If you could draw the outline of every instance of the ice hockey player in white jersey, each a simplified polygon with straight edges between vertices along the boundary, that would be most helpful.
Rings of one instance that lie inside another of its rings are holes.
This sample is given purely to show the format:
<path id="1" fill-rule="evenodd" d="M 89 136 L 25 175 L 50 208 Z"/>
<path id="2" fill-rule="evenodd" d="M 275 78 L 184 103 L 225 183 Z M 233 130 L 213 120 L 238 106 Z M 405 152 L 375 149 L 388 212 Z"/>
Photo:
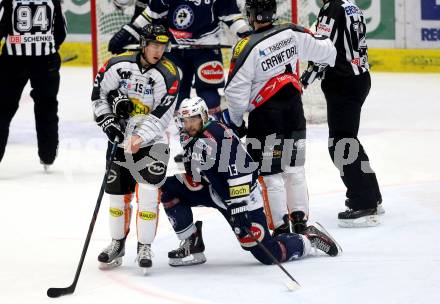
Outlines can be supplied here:
<path id="1" fill-rule="evenodd" d="M 253 34 L 241 40 L 235 45 L 225 92 L 229 113 L 224 113 L 224 118 L 228 125 L 243 136 L 247 133 L 243 116 L 245 112 L 249 112 L 247 135 L 247 149 L 254 160 L 260 162 L 260 182 L 265 192 L 266 213 L 269 224 L 276 234 L 290 231 L 290 221 L 295 232 L 300 233 L 305 230 L 309 212 L 309 201 L 304 166 L 305 154 L 306 123 L 301 98 L 301 89 L 296 71 L 298 60 L 311 60 L 333 66 L 336 58 L 336 49 L 328 38 L 315 35 L 303 28 L 292 24 L 275 25 L 277 5 L 275 0 L 246 0 L 246 12 L 249 23 L 254 29 Z"/>
<path id="2" fill-rule="evenodd" d="M 180 79 L 176 66 L 170 61 L 161 56 L 168 49 L 170 36 L 167 30 L 162 25 L 149 25 L 141 30 L 140 52 L 111 58 L 100 70 L 96 77 L 92 95 L 92 103 L 97 123 L 108 136 L 109 146 L 116 140 L 121 143 L 125 136 L 125 142 L 119 145 L 105 189 L 110 198 L 109 218 L 112 243 L 97 257 L 103 268 L 120 265 L 125 252 L 125 240 L 129 230 L 132 208 L 130 203 L 135 192 L 138 205 L 136 217 L 138 245 L 137 252 L 138 265 L 144 269 L 152 266 L 151 255 L 151 244 L 155 236 L 158 216 L 158 188 L 165 178 L 169 155 L 169 148 L 165 130 L 173 117 Z"/>

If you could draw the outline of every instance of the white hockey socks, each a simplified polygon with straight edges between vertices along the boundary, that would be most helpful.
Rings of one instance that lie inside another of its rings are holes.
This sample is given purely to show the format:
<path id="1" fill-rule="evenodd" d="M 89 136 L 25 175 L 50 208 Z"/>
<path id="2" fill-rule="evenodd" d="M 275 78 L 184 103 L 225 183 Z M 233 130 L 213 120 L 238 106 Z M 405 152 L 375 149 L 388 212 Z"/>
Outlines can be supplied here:
<path id="1" fill-rule="evenodd" d="M 262 188 L 265 212 L 269 227 L 272 230 L 284 224 L 283 216 L 288 213 L 286 202 L 286 192 L 283 177 L 281 173 L 271 175 L 259 177 L 260 184 Z"/>
<path id="2" fill-rule="evenodd" d="M 143 244 L 151 244 L 153 241 L 156 233 L 158 216 L 159 209 L 158 211 L 159 192 L 157 187 L 153 185 L 149 184 L 138 184 L 136 187 L 136 197 L 138 204 L 138 210 L 136 218 L 137 222 L 137 237 L 139 242 Z"/>
<path id="3" fill-rule="evenodd" d="M 295 167 L 287 167 L 284 172 L 283 175 L 287 196 L 287 206 L 290 212 L 299 211 L 304 212 L 306 218 L 308 218 L 309 212 L 309 198 L 304 166 L 299 166 Z"/>
<path id="4" fill-rule="evenodd" d="M 110 206 L 109 210 L 110 214 L 109 219 L 110 233 L 112 239 L 120 240 L 126 237 L 129 230 L 132 208 L 131 206 L 132 194 L 128 194 L 124 195 L 110 195 Z"/>

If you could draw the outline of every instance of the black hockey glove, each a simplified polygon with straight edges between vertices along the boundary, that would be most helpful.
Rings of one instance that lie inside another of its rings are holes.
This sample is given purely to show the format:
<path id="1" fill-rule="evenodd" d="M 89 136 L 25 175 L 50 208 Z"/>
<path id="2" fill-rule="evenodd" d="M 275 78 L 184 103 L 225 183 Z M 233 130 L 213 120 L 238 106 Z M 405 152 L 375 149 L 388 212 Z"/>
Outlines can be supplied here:
<path id="1" fill-rule="evenodd" d="M 130 113 L 134 110 L 134 106 L 130 99 L 120 91 L 118 90 L 112 90 L 114 91 L 110 91 L 107 97 L 108 102 L 112 105 L 113 113 L 117 115 L 119 117 L 124 119 L 128 119 L 130 117 Z"/>
<path id="2" fill-rule="evenodd" d="M 253 29 L 249 26 L 242 26 L 237 32 L 237 36 L 241 39 L 242 39 L 252 34 L 253 33 Z"/>
<path id="3" fill-rule="evenodd" d="M 122 128 L 115 114 L 104 114 L 96 118 L 97 125 L 101 127 L 106 134 L 108 138 L 111 142 L 114 142 L 116 137 L 118 138 L 118 142 L 120 143 L 122 142 L 124 138 L 124 134 L 122 130 Z"/>
<path id="4" fill-rule="evenodd" d="M 231 121 L 228 109 L 226 109 L 222 111 L 221 116 L 221 122 L 225 124 L 228 127 L 240 138 L 241 138 L 247 135 L 247 129 L 244 121 L 243 120 L 241 126 L 237 126 Z"/>
<path id="5" fill-rule="evenodd" d="M 136 27 L 129 23 L 129 24 L 124 25 L 119 31 L 114 34 L 110 41 L 108 45 L 108 51 L 112 53 L 113 54 L 119 54 L 125 52 L 124 47 L 130 44 L 134 44 L 138 42 L 139 38 L 139 35 L 138 30 Z"/>
<path id="6" fill-rule="evenodd" d="M 323 77 L 325 69 L 326 69 L 328 65 L 326 64 L 321 64 L 310 62 L 309 63 L 307 69 L 303 72 L 300 78 L 300 81 L 304 88 L 307 88 L 307 86 L 313 83 L 313 82 L 316 78 L 320 79 Z"/>
<path id="7" fill-rule="evenodd" d="M 228 205 L 227 209 L 229 214 L 229 221 L 233 228 L 235 233 L 239 238 L 243 238 L 247 235 L 246 228 L 250 230 L 251 228 L 251 221 L 249 220 L 246 200 L 241 202 Z"/>

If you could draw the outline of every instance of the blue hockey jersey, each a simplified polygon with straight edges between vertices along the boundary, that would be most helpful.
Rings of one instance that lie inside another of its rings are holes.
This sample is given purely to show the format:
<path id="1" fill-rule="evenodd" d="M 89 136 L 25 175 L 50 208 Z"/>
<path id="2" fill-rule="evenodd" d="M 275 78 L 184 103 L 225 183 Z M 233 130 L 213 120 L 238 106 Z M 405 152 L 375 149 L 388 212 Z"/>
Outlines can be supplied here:
<path id="1" fill-rule="evenodd" d="M 226 23 L 230 28 L 232 32 L 236 33 L 241 28 L 246 27 L 246 23 L 243 18 L 235 0 L 151 0 L 149 5 L 134 22 L 134 25 L 139 28 L 144 26 L 149 23 L 165 22 L 174 36 L 176 42 L 180 44 L 218 44 L 220 28 L 218 23 L 221 21 Z"/>
<path id="2" fill-rule="evenodd" d="M 237 136 L 229 129 L 222 124 L 214 120 L 210 120 L 203 128 L 198 137 L 191 137 L 185 132 L 181 132 L 181 143 L 184 150 L 184 159 L 185 170 L 187 174 L 191 175 L 194 181 L 201 181 L 204 185 L 209 184 L 214 201 L 220 201 L 227 206 L 228 204 L 243 201 L 252 202 L 255 208 L 261 207 L 261 200 L 260 189 L 258 183 L 258 163 L 254 162 L 243 146 Z"/>

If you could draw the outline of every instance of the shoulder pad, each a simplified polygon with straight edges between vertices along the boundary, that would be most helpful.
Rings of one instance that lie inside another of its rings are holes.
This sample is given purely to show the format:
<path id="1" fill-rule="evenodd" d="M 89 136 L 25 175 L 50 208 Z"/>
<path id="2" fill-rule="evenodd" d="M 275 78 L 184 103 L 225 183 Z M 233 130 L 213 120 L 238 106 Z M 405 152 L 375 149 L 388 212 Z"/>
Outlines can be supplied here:
<path id="1" fill-rule="evenodd" d="M 178 69 L 174 63 L 168 59 L 164 57 L 155 66 L 155 67 L 162 75 L 168 89 L 172 89 L 173 92 L 168 92 L 171 94 L 177 93 L 177 90 L 180 79 Z M 173 91 L 175 90 L 176 92 Z"/>
<path id="2" fill-rule="evenodd" d="M 108 61 L 108 65 L 107 66 L 109 67 L 113 65 L 121 62 L 125 62 L 136 63 L 137 59 L 137 53 L 131 52 L 125 52 L 127 53 L 122 53 L 122 54 L 111 57 Z"/>

